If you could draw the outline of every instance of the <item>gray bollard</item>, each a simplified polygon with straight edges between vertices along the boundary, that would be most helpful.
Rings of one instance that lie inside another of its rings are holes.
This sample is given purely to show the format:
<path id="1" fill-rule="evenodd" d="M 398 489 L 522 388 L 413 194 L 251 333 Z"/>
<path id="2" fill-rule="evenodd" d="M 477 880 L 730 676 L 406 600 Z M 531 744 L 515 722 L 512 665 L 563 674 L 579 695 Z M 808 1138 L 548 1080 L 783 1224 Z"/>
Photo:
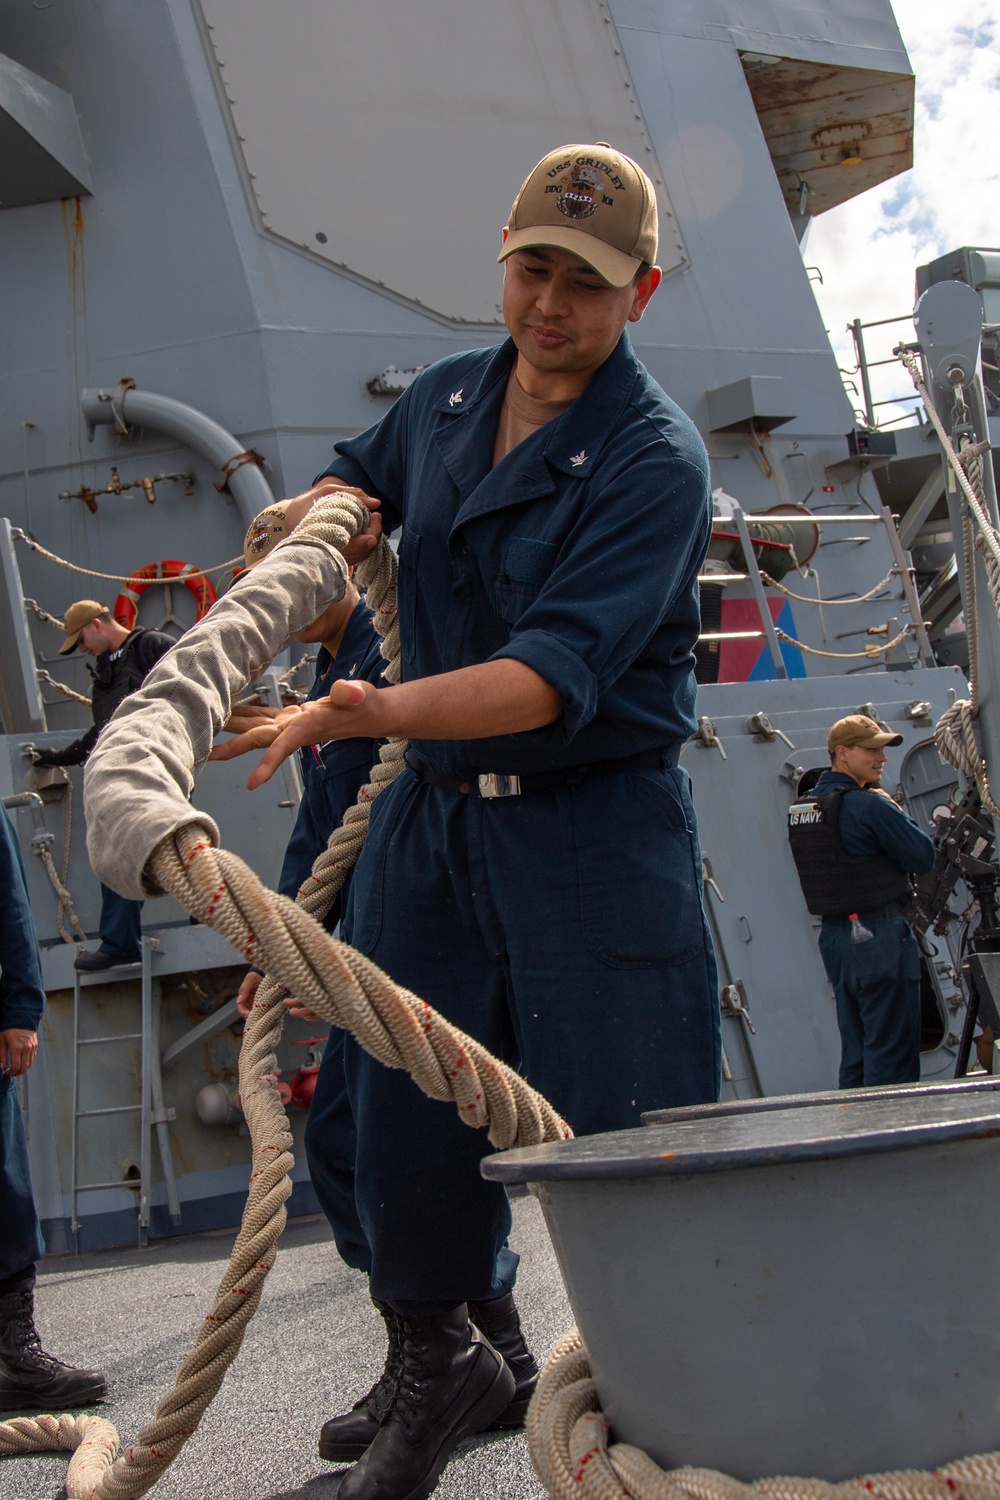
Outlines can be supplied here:
<path id="1" fill-rule="evenodd" d="M 641 1446 L 665 1469 L 684 1464 L 716 1468 L 745 1481 L 777 1474 L 809 1475 L 833 1481 L 890 1468 L 926 1468 L 1000 1446 L 1000 1342 L 989 1300 L 1000 1275 L 1000 1098 L 993 1087 L 961 1085 L 831 1096 L 741 1113 L 684 1112 L 672 1123 L 502 1153 L 483 1162 L 484 1176 L 509 1184 L 530 1183 L 541 1204 L 614 1438 Z"/>

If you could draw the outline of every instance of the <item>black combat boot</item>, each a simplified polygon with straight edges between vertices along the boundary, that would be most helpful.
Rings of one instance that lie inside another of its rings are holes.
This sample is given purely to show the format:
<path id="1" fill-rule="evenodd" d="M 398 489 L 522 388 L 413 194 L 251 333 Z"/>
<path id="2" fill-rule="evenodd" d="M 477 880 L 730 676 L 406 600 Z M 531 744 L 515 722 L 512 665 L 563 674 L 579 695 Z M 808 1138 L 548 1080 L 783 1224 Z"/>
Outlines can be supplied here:
<path id="1" fill-rule="evenodd" d="M 469 1325 L 467 1305 L 463 1304 L 448 1314 L 400 1317 L 402 1367 L 395 1396 L 371 1447 L 342 1481 L 337 1500 L 427 1500 L 455 1446 L 465 1437 L 490 1427 L 511 1402 L 516 1381 L 500 1355 Z"/>
<path id="2" fill-rule="evenodd" d="M 539 1373 L 535 1358 L 526 1343 L 512 1293 L 502 1297 L 483 1302 L 469 1303 L 469 1317 L 471 1322 L 484 1333 L 489 1342 L 502 1355 L 516 1382 L 514 1395 L 508 1407 L 491 1425 L 498 1429 L 523 1428 L 529 1403 L 536 1387 Z"/>
<path id="3" fill-rule="evenodd" d="M 33 1293 L 30 1287 L 0 1295 L 0 1410 L 28 1410 L 60 1413 L 65 1409 L 91 1404 L 102 1399 L 107 1391 L 107 1380 L 99 1371 L 71 1367 L 44 1351 L 34 1324 L 33 1309 Z"/>
<path id="4" fill-rule="evenodd" d="M 388 1339 L 388 1347 L 384 1369 L 372 1389 L 355 1404 L 350 1412 L 330 1419 L 322 1425 L 318 1452 L 322 1458 L 335 1462 L 351 1463 L 362 1457 L 376 1436 L 393 1400 L 402 1366 L 400 1321 L 396 1313 L 385 1303 L 371 1299 L 385 1322 Z"/>

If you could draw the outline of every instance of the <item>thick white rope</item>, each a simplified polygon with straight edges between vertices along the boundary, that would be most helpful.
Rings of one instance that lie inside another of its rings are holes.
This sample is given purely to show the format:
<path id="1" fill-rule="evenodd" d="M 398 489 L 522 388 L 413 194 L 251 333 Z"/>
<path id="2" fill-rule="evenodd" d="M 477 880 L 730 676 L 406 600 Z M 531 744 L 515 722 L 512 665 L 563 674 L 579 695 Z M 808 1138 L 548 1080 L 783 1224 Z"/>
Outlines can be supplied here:
<path id="1" fill-rule="evenodd" d="M 77 565 L 53 553 L 29 536 L 19 527 L 11 526 L 11 534 L 14 539 L 22 542 L 37 554 L 56 565 L 82 575 L 120 583 L 128 583 L 133 581 L 134 575 L 113 575 Z M 176 580 L 184 582 L 197 577 L 206 576 L 239 566 L 244 567 L 244 559 L 242 555 L 207 569 L 194 569 L 184 574 L 184 578 Z M 56 621 L 60 625 L 62 629 L 62 621 Z M 163 580 L 170 583 L 175 580 Z"/>
<path id="2" fill-rule="evenodd" d="M 743 1483 L 715 1470 L 687 1467 L 664 1471 L 640 1449 L 627 1444 L 610 1442 L 608 1425 L 602 1415 L 585 1348 L 575 1327 L 556 1347 L 543 1372 L 527 1418 L 528 1443 L 536 1470 L 552 1500 L 874 1500 L 996 1500 L 1000 1492 L 1000 1452 L 966 1458 L 931 1472 L 911 1470 L 862 1476 L 839 1483 L 780 1476 Z"/>
<path id="3" fill-rule="evenodd" d="M 346 1029 L 389 1067 L 405 1067 L 431 1097 L 453 1101 L 466 1124 L 487 1127 L 491 1141 L 501 1147 L 564 1138 L 571 1133 L 553 1109 L 516 1074 L 352 949 L 331 939 L 308 912 L 326 912 L 362 844 L 369 803 L 402 767 L 403 741 L 382 747 L 379 766 L 300 892 L 298 905 L 267 891 L 240 860 L 212 847 L 213 830 L 179 807 L 176 827 L 152 852 L 150 883 L 179 897 L 185 907 L 266 971 L 245 1029 L 240 1061 L 240 1092 L 254 1151 L 249 1197 L 229 1267 L 189 1356 L 137 1443 L 115 1461 L 112 1444 L 104 1444 L 97 1467 L 67 1475 L 67 1494 L 75 1500 L 129 1500 L 146 1493 L 196 1428 L 242 1342 L 243 1333 L 258 1304 L 284 1221 L 293 1159 L 288 1121 L 275 1087 L 276 1051 L 285 1012 L 281 997 L 293 993 L 326 1019 Z M 323 603 L 315 595 L 303 608 L 313 619 L 344 590 L 346 575 L 342 557 L 330 553 L 331 540 L 342 548 L 365 520 L 364 510 L 350 495 L 319 501 L 293 540 L 297 549 L 319 557 Z M 190 653 L 206 643 L 228 616 L 241 625 L 250 613 L 276 653 L 284 642 L 286 601 L 271 601 L 270 577 L 283 569 L 267 558 L 184 639 L 189 651 L 179 673 L 190 676 Z M 394 598 L 395 559 L 384 542 L 359 571 L 390 661 L 386 676 L 398 678 L 399 641 Z M 37 1418 L 0 1425 L 0 1452 L 71 1446 L 87 1432 L 70 1419 Z M 207 714 L 210 732 L 240 674 L 223 652 L 223 678 L 187 700 L 186 767 L 195 759 L 192 741 L 205 739 L 206 725 L 190 721 Z M 104 759 L 114 763 L 116 742 L 135 715 L 112 719 L 87 767 L 100 806 Z M 135 801 L 135 787 L 115 777 L 118 797 Z M 156 684 L 151 687 L 142 724 L 156 714 Z M 159 686 L 168 695 L 176 675 L 168 668 L 160 673 Z M 179 764 L 177 786 L 187 784 Z"/>
<path id="4" fill-rule="evenodd" d="M 231 1262 L 190 1356 L 137 1444 L 114 1462 L 110 1439 L 84 1481 L 67 1475 L 67 1494 L 74 1500 L 131 1500 L 147 1492 L 199 1423 L 240 1343 L 260 1296 L 285 1216 L 291 1159 L 288 1123 L 273 1083 L 284 989 L 347 1030 L 387 1066 L 406 1067 L 430 1096 L 454 1101 L 467 1124 L 488 1126 L 491 1141 L 500 1147 L 568 1137 L 568 1127 L 526 1082 L 347 945 L 334 942 L 303 909 L 313 901 L 318 909 L 343 878 L 343 858 L 321 856 L 296 905 L 267 891 L 236 857 L 212 847 L 214 830 L 192 816 L 183 791 L 196 751 L 228 703 L 239 676 L 223 652 L 187 706 L 185 752 L 174 768 L 179 801 L 174 828 L 153 849 L 132 881 L 175 894 L 192 914 L 216 929 L 271 977 L 261 985 L 244 1034 L 240 1065 L 240 1091 L 254 1149 L 249 1198 Z M 967 1500 L 997 1500 L 1000 1456 L 990 1455 L 948 1467 L 942 1489 L 937 1475 L 907 1473 L 835 1486 L 812 1480 L 773 1480 L 750 1487 L 709 1471 L 687 1469 L 668 1476 L 639 1450 L 607 1445 L 607 1432 L 575 1330 L 550 1359 L 529 1412 L 528 1427 L 533 1459 L 552 1500 L 740 1500 L 751 1496 L 771 1500 L 869 1500 L 873 1492 L 886 1500 L 953 1500 L 957 1479 Z M 0 1453 L 71 1446 L 85 1437 L 71 1418 L 42 1418 L 0 1425 Z M 329 517 L 342 497 L 328 497 L 281 548 L 312 541 L 327 548 L 331 525 L 343 520 L 341 547 L 364 516 Z M 105 774 L 114 767 L 119 730 L 135 716 L 127 711 L 113 719 L 91 759 L 96 806 L 101 806 Z M 127 776 L 116 795 L 134 808 L 136 790 Z M 385 631 L 398 657 L 398 630 L 394 618 Z M 262 637 L 274 638 L 274 618 L 259 623 Z M 242 604 L 229 593 L 202 625 L 218 610 Z M 326 568 L 327 603 L 337 597 Z M 106 863 L 107 850 L 96 842 L 97 863 Z M 168 693 L 172 673 L 166 671 L 159 684 Z M 375 612 L 385 626 L 388 605 Z M 147 711 L 141 725 L 154 728 Z"/>

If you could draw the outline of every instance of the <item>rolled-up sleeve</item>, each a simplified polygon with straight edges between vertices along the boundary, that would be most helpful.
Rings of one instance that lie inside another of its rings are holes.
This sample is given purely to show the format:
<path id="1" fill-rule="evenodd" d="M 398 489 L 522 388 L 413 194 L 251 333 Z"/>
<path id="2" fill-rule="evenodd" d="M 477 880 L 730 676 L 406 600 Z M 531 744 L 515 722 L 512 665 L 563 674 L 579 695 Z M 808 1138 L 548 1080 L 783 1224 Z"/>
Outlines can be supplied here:
<path id="1" fill-rule="evenodd" d="M 566 537 L 549 577 L 512 626 L 510 641 L 493 655 L 524 661 L 557 690 L 564 704 L 562 731 L 568 741 L 594 717 L 598 704 L 658 633 L 656 656 L 664 667 L 689 655 L 697 638 L 699 623 L 697 576 L 708 542 L 711 523 L 710 490 L 705 469 L 674 452 L 651 428 L 649 440 L 623 464 L 612 455 L 604 473 L 595 475 L 577 523 Z"/>

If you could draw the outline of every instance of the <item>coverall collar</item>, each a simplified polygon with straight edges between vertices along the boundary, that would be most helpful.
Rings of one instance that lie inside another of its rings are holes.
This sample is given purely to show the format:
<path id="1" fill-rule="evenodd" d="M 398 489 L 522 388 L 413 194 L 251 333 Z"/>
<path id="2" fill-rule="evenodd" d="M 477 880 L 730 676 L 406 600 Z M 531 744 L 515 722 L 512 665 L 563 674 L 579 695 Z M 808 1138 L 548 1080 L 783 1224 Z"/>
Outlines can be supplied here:
<path id="1" fill-rule="evenodd" d="M 455 519 L 456 528 L 471 519 L 554 492 L 560 486 L 556 474 L 587 479 L 632 390 L 639 369 L 626 331 L 617 346 L 573 404 L 551 423 L 516 447 L 496 468 L 491 468 L 494 436 L 516 349 L 510 338 L 490 357 L 480 375 L 448 391 L 437 404 L 439 419 L 435 435 L 443 461 L 463 500 Z"/>

